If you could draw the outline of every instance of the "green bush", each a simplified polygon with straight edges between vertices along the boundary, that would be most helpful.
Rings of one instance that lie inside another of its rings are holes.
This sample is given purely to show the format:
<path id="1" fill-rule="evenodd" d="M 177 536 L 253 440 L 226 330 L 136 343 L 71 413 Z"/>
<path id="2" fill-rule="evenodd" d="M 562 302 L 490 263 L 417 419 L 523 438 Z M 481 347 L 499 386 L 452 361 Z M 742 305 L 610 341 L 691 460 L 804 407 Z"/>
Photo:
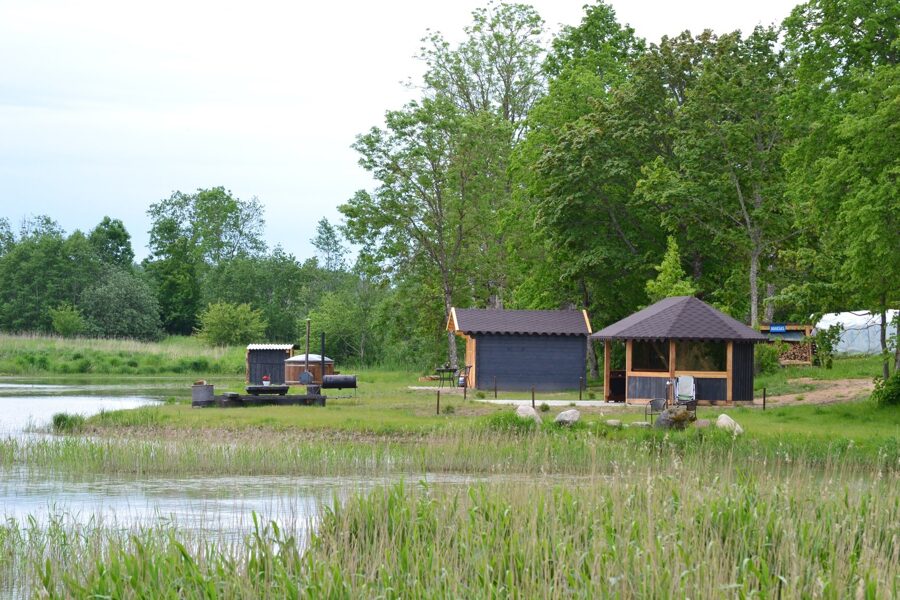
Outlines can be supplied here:
<path id="1" fill-rule="evenodd" d="M 767 343 L 765 344 L 757 344 L 755 350 L 755 370 L 756 374 L 769 374 L 777 372 L 780 367 L 779 358 L 782 351 L 782 343 Z"/>
<path id="2" fill-rule="evenodd" d="M 82 415 L 65 413 L 55 413 L 52 418 L 52 428 L 54 432 L 60 433 L 77 431 L 84 425 L 85 419 Z"/>
<path id="3" fill-rule="evenodd" d="M 84 292 L 81 303 L 90 333 L 98 337 L 121 338 L 130 338 L 144 340 L 158 340 L 162 333 L 157 299 L 150 287 L 141 279 L 127 271 L 113 270 L 100 283 Z"/>
<path id="4" fill-rule="evenodd" d="M 533 431 L 537 428 L 537 424 L 534 420 L 520 418 L 515 412 L 503 411 L 488 416 L 485 420 L 485 425 L 490 430 L 505 432 L 529 432 Z"/>
<path id="5" fill-rule="evenodd" d="M 539 406 L 540 413 L 541 412 L 547 412 L 550 410 L 550 406 L 546 402 L 542 402 Z"/>
<path id="6" fill-rule="evenodd" d="M 199 317 L 200 327 L 196 333 L 208 344 L 214 346 L 243 345 L 256 341 L 260 341 L 264 335 L 267 325 L 259 310 L 254 310 L 248 303 L 236 304 L 225 302 L 216 302 L 208 305 Z"/>
<path id="7" fill-rule="evenodd" d="M 51 320 L 53 331 L 63 337 L 73 337 L 85 331 L 87 324 L 80 311 L 69 303 L 63 303 L 57 308 L 52 308 L 48 310 Z"/>
<path id="8" fill-rule="evenodd" d="M 878 406 L 900 406 L 900 372 L 896 372 L 886 380 L 880 377 L 875 377 L 875 388 L 872 394 L 872 398 Z"/>

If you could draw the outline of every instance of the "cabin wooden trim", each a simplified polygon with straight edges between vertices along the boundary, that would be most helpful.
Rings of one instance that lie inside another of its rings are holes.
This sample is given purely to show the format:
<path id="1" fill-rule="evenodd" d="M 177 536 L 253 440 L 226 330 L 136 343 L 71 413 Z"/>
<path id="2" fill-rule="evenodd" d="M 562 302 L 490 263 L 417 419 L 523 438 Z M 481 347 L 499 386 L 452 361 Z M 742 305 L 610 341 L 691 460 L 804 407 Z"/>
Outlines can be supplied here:
<path id="1" fill-rule="evenodd" d="M 727 344 L 726 353 L 726 401 L 728 405 L 733 404 L 733 342 L 729 341 Z"/>
<path id="2" fill-rule="evenodd" d="M 582 312 L 588 332 L 588 334 L 592 334 L 593 333 L 592 329 L 587 312 L 584 308 Z"/>

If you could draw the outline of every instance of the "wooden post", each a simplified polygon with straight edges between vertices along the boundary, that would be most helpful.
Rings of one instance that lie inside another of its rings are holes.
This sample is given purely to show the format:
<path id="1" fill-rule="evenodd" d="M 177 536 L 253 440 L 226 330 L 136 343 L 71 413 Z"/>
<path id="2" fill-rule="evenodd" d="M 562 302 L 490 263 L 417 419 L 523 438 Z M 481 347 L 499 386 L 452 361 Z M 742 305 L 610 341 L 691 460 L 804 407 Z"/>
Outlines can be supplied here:
<path id="1" fill-rule="evenodd" d="M 468 400 L 467 399 L 467 385 L 466 385 L 463 387 L 464 391 L 464 401 Z"/>
<path id="2" fill-rule="evenodd" d="M 730 405 L 733 404 L 733 347 L 734 343 L 730 340 L 727 344 L 726 353 L 726 403 Z"/>
<path id="3" fill-rule="evenodd" d="M 675 396 L 675 391 L 676 361 L 676 341 L 669 339 L 669 380 L 671 385 L 667 385 L 667 399 L 668 399 L 670 404 L 674 404 L 676 399 Z M 669 393 L 671 393 L 671 399 L 668 398 Z"/>
<path id="4" fill-rule="evenodd" d="M 534 410 L 535 406 L 535 388 L 533 385 L 531 388 L 531 399 L 532 407 Z"/>
<path id="5" fill-rule="evenodd" d="M 306 374 L 304 379 L 311 382 L 312 380 L 309 373 L 309 361 L 310 343 L 311 323 L 311 319 L 307 317 L 306 322 L 306 340 L 304 368 Z"/>
<path id="6" fill-rule="evenodd" d="M 436 414 L 440 416 L 440 390 L 437 390 L 436 403 Z"/>
<path id="7" fill-rule="evenodd" d="M 766 389 L 764 386 L 763 391 L 763 411 L 765 411 L 766 407 Z"/>
<path id="8" fill-rule="evenodd" d="M 579 381 L 579 401 L 583 400 L 582 399 L 582 393 L 584 386 L 584 378 L 580 376 Z"/>
<path id="9" fill-rule="evenodd" d="M 610 377 L 611 369 L 610 356 L 611 344 L 609 340 L 604 340 L 604 380 L 603 397 L 604 401 L 610 401 Z"/>
<path id="10" fill-rule="evenodd" d="M 493 380 L 494 398 L 497 399 L 497 388 L 496 375 L 495 377 L 494 375 Z"/>

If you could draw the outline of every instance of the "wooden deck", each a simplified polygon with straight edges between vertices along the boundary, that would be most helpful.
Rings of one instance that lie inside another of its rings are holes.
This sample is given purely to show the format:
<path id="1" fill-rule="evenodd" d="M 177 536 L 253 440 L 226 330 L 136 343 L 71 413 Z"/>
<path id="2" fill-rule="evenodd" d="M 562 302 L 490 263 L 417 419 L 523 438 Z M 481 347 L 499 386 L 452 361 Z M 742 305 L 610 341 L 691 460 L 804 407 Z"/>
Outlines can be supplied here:
<path id="1" fill-rule="evenodd" d="M 267 406 L 273 405 L 280 406 L 326 406 L 326 396 L 317 394 L 289 395 L 266 394 L 252 395 L 244 395 L 232 393 L 216 396 L 209 400 L 198 400 L 192 401 L 192 407 L 198 408 L 217 407 L 221 408 L 238 407 Z"/>

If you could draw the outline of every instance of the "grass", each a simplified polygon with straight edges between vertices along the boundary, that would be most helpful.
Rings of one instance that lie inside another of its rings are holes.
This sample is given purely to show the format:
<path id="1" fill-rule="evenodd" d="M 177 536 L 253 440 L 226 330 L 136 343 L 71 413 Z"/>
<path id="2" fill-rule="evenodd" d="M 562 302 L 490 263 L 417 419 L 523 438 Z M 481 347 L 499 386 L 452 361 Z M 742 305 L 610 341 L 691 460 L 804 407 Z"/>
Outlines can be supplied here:
<path id="1" fill-rule="evenodd" d="M 0 334 L 0 375 L 130 375 L 151 376 L 169 374 L 205 375 L 210 374 L 240 374 L 244 372 L 244 350 L 240 348 L 210 348 L 194 337 L 170 336 L 157 343 L 126 340 L 83 338 L 67 338 L 30 334 Z"/>
<path id="2" fill-rule="evenodd" d="M 754 379 L 754 388 L 756 396 L 761 396 L 762 389 L 766 388 L 768 395 L 773 396 L 787 394 L 808 392 L 817 388 L 816 384 L 797 380 L 806 379 L 817 381 L 825 381 L 841 379 L 866 379 L 870 380 L 881 373 L 881 359 L 879 355 L 835 358 L 832 369 L 816 366 L 806 366 L 794 365 L 782 367 L 775 373 L 757 375 Z"/>
<path id="3" fill-rule="evenodd" d="M 873 463 L 864 468 L 840 459 L 821 463 L 802 452 L 787 451 L 791 460 L 748 460 L 739 445 L 717 436 L 710 445 L 694 445 L 688 453 L 662 443 L 641 452 L 607 454 L 605 446 L 591 456 L 591 475 L 561 479 L 539 476 L 459 486 L 397 484 L 326 507 L 309 540 L 297 524 L 255 523 L 246 535 L 223 540 L 207 529 L 180 530 L 177 524 L 140 528 L 90 522 L 86 525 L 53 518 L 48 526 L 10 520 L 0 527 L 0 571 L 38 597 L 169 597 L 412 598 L 775 597 L 791 598 L 896 597 L 900 591 L 900 485 L 896 470 L 886 472 Z"/>

